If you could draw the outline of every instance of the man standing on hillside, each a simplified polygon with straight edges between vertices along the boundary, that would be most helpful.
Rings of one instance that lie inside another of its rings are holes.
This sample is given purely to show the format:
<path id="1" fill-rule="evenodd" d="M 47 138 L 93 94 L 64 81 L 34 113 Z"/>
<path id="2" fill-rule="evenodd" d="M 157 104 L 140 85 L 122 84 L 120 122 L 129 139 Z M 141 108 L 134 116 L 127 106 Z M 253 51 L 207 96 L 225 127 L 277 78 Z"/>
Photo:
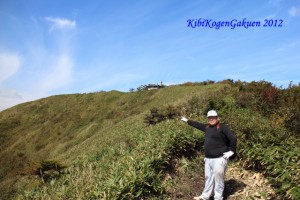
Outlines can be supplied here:
<path id="1" fill-rule="evenodd" d="M 216 110 L 211 110 L 207 112 L 208 124 L 200 123 L 195 121 L 189 120 L 184 117 L 181 118 L 182 121 L 187 122 L 191 126 L 205 132 L 204 153 L 205 151 L 205 186 L 203 191 L 201 195 L 193 198 L 196 200 L 208 200 L 214 188 L 214 200 L 223 200 L 224 182 L 225 172 L 228 159 L 236 153 L 236 147 L 237 139 L 234 133 L 230 130 L 228 126 L 220 123 Z"/>

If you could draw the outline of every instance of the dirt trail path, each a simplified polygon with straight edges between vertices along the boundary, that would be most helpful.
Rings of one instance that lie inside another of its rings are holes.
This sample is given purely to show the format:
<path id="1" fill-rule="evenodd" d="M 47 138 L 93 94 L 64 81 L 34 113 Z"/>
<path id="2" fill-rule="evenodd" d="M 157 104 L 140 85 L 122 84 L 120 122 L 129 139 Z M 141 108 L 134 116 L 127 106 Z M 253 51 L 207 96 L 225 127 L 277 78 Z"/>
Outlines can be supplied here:
<path id="1" fill-rule="evenodd" d="M 273 190 L 267 180 L 267 179 L 262 176 L 262 174 L 242 169 L 236 163 L 230 162 L 227 167 L 225 183 L 224 199 L 229 200 L 260 199 L 277 199 Z M 170 194 L 170 199 L 187 200 L 192 200 L 194 196 L 199 196 L 204 186 L 204 173 L 203 168 L 204 164 L 203 162 L 203 158 L 200 157 L 191 162 L 184 159 L 177 160 L 175 164 L 176 169 L 174 173 L 168 174 L 166 176 L 166 180 L 170 185 L 168 191 Z M 213 197 L 210 199 L 213 200 Z"/>

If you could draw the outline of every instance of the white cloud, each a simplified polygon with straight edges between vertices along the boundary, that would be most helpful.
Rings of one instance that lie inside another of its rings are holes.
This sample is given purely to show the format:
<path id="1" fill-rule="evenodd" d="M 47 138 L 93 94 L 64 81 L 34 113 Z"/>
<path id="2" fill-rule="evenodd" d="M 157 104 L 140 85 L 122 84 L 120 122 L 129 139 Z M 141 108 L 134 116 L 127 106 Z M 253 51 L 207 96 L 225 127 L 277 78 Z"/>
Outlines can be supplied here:
<path id="1" fill-rule="evenodd" d="M 30 88 L 30 90 L 25 90 L 20 92 L 18 87 L 8 88 L 1 86 L 1 81 L 2 81 L 12 75 L 14 71 L 16 71 L 16 67 L 14 67 L 15 70 L 6 70 L 5 76 L 3 75 L 2 64 L 1 65 L 1 69 L 0 92 L 0 111 L 21 103 L 37 99 L 48 96 L 50 91 L 57 89 L 64 86 L 68 84 L 72 81 L 72 73 L 73 63 L 71 58 L 67 55 L 62 54 L 55 57 L 51 61 L 51 57 L 44 58 L 50 63 L 46 70 L 42 71 L 38 70 L 36 75 L 32 71 L 32 76 L 22 77 L 26 79 L 21 80 L 25 82 L 26 86 L 25 88 Z M 0 62 L 3 63 L 3 61 Z"/>
<path id="2" fill-rule="evenodd" d="M 21 60 L 19 56 L 14 54 L 4 53 L 0 53 L 0 84 L 5 80 L 7 79 L 17 72 L 21 64 Z"/>
<path id="3" fill-rule="evenodd" d="M 0 111 L 1 111 L 5 109 L 15 105 L 23 102 L 23 99 L 20 94 L 18 94 L 15 90 L 11 90 L 0 88 L 0 103 L 1 101 L 0 107 Z"/>
<path id="4" fill-rule="evenodd" d="M 42 91 L 48 91 L 59 88 L 71 82 L 72 77 L 72 73 L 73 63 L 71 58 L 67 55 L 62 54 L 56 58 L 53 64 L 49 69 L 51 71 L 46 73 L 42 79 L 41 84 L 40 82 L 39 86 Z"/>
<path id="5" fill-rule="evenodd" d="M 280 52 L 285 51 L 291 48 L 295 48 L 293 47 L 297 46 L 297 43 L 290 43 L 285 45 L 281 47 L 280 47 L 275 50 L 276 52 Z"/>
<path id="6" fill-rule="evenodd" d="M 47 96 L 54 90 L 67 85 L 72 81 L 73 60 L 68 51 L 69 49 L 69 42 L 70 38 L 60 38 L 56 41 L 60 52 L 50 53 L 43 47 L 32 49 L 32 55 L 24 54 L 22 59 L 16 54 L 4 52 L 0 52 L 0 111 L 21 103 Z M 15 74 L 20 70 L 22 64 L 22 66 L 24 75 L 18 75 L 18 82 L 14 81 L 10 82 Z M 62 40 L 66 41 L 65 43 L 61 43 Z M 7 83 L 5 86 L 3 82 Z"/>
<path id="7" fill-rule="evenodd" d="M 9 53 L 0 53 L 0 103 L 0 111 L 17 104 L 22 102 L 23 100 L 21 96 L 14 90 L 8 89 L 3 88 L 2 83 L 3 82 L 11 77 L 19 70 L 21 63 L 21 59 L 18 55 Z"/>
<path id="8" fill-rule="evenodd" d="M 291 8 L 290 8 L 289 12 L 290 16 L 294 17 L 298 15 L 300 15 L 300 10 L 299 6 L 298 8 L 294 6 Z"/>
<path id="9" fill-rule="evenodd" d="M 72 37 L 62 34 L 64 35 L 58 35 L 54 41 L 55 46 L 58 51 L 51 55 L 44 58 L 45 61 L 47 59 L 46 70 L 41 73 L 41 80 L 38 86 L 38 91 L 43 91 L 47 93 L 52 90 L 57 89 L 70 83 L 72 78 L 73 62 L 70 51 Z M 55 17 L 46 17 L 45 19 L 51 23 L 49 31 L 50 32 L 54 30 L 61 30 L 72 29 L 72 30 L 76 28 L 76 22 L 68 19 Z"/>
<path id="10" fill-rule="evenodd" d="M 45 19 L 50 22 L 52 23 L 52 25 L 49 30 L 49 32 L 51 32 L 56 29 L 72 29 L 76 28 L 76 21 L 72 21 L 64 18 L 48 17 L 45 18 Z"/>
<path id="11" fill-rule="evenodd" d="M 18 100 L 22 99 L 21 95 L 19 94 L 14 90 L 9 90 L 1 88 L 0 89 L 0 97 L 3 98 L 10 98 Z"/>
<path id="12" fill-rule="evenodd" d="M 0 103 L 1 101 L 0 107 L 0 111 L 7 109 L 16 105 L 19 104 L 26 102 L 31 101 L 45 97 L 45 95 L 29 94 L 24 93 L 20 93 L 14 89 L 8 89 L 0 88 Z"/>

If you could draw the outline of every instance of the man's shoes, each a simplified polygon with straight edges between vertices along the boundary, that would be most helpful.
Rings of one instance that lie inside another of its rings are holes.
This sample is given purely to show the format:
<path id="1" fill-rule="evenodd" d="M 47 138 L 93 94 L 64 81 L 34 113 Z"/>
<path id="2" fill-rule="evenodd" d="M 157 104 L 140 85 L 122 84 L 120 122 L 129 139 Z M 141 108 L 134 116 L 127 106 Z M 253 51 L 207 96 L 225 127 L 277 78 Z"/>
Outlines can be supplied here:
<path id="1" fill-rule="evenodd" d="M 202 196 L 198 196 L 193 198 L 195 200 L 202 200 L 204 199 L 200 197 Z"/>
<path id="2" fill-rule="evenodd" d="M 209 200 L 200 196 L 202 195 L 192 198 L 195 200 Z"/>

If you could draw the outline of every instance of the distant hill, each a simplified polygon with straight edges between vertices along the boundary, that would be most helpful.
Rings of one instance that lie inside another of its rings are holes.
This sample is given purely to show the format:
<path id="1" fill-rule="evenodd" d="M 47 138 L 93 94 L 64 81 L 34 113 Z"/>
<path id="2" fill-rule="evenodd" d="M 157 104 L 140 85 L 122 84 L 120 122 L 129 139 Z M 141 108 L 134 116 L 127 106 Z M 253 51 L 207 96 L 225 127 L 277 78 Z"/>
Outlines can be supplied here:
<path id="1" fill-rule="evenodd" d="M 108 183 L 109 178 L 102 172 L 112 167 L 111 175 L 116 173 L 118 163 L 123 162 L 120 156 L 124 157 L 136 155 L 137 160 L 142 149 L 147 148 L 145 135 L 149 134 L 149 142 L 156 139 L 151 137 L 170 126 L 163 121 L 175 119 L 182 114 L 199 119 L 205 120 L 205 113 L 208 108 L 217 108 L 227 121 L 237 132 L 241 138 L 246 139 L 248 134 L 256 134 L 259 130 L 265 134 L 272 134 L 274 128 L 280 127 L 278 137 L 288 133 L 288 137 L 298 140 L 295 134 L 297 123 L 289 118 L 285 118 L 274 111 L 276 106 L 288 110 L 281 101 L 293 101 L 276 95 L 280 100 L 274 100 L 276 94 L 269 89 L 275 88 L 270 83 L 258 82 L 256 86 L 240 82 L 224 81 L 219 83 L 210 82 L 190 83 L 148 91 L 145 90 L 125 93 L 116 91 L 82 94 L 62 95 L 54 96 L 18 105 L 0 113 L 0 199 L 24 198 L 29 197 L 42 198 L 41 195 L 47 199 L 47 194 L 56 190 L 57 198 L 70 197 L 76 193 L 72 188 L 78 178 L 77 182 L 81 182 L 81 193 L 75 194 L 83 198 L 92 198 L 86 194 L 105 199 L 105 195 L 118 195 L 121 200 L 123 192 L 105 193 L 103 188 L 112 187 L 118 192 L 120 188 L 115 188 Z M 133 195 L 151 195 L 153 189 L 143 189 L 147 192 L 133 190 L 134 186 L 125 186 Z M 256 158 L 243 160 L 246 168 L 254 168 L 260 171 L 269 165 L 250 166 Z M 267 101 L 268 108 L 264 108 L 257 101 L 261 97 Z M 248 153 L 244 150 L 249 143 L 242 143 L 241 159 Z M 188 128 L 172 125 L 176 133 L 177 130 L 192 131 Z M 108 185 L 97 187 L 103 189 L 101 192 L 94 188 L 99 181 Z M 160 125 L 148 125 L 151 117 L 155 119 Z M 288 89 L 290 95 L 300 87 L 295 86 Z M 298 190 L 293 183 L 288 189 Z M 170 148 L 168 139 L 165 139 L 166 143 L 162 143 Z M 46 185 L 49 189 L 41 189 L 40 185 Z M 279 194 L 287 195 L 287 188 Z M 275 92 L 288 92 L 277 88 Z M 102 164 L 104 157 L 109 165 Z M 263 123 L 257 128 L 253 128 L 258 123 Z M 273 128 L 267 125 L 271 120 Z M 287 122 L 296 124 L 289 127 Z M 256 143 L 265 141 L 265 137 Z M 293 146 L 291 152 L 298 148 Z M 160 115 L 159 121 L 155 112 Z M 297 111 L 297 107 L 289 108 Z M 38 188 L 34 193 L 33 188 Z M 287 102 L 295 105 L 295 102 Z M 245 118 L 251 116 L 250 120 Z M 86 175 L 90 173 L 90 178 Z M 264 116 L 267 112 L 268 116 Z"/>

